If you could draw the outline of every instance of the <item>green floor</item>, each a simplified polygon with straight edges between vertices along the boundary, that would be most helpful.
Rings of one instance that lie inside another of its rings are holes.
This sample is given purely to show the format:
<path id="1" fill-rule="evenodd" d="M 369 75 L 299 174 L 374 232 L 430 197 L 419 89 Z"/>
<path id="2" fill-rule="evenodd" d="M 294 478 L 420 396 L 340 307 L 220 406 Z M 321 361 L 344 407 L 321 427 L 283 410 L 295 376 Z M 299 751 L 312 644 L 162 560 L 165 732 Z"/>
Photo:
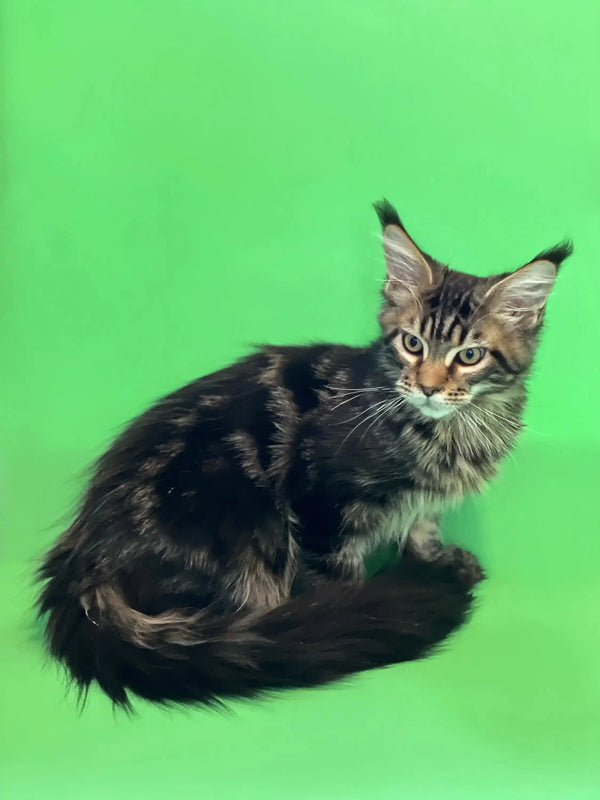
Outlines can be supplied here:
<path id="1" fill-rule="evenodd" d="M 81 0 L 0 2 L 1 69 L 0 212 L 0 479 L 2 490 L 0 557 L 0 795 L 8 799 L 313 800 L 416 797 L 446 799 L 600 798 L 600 572 L 598 371 L 600 273 L 599 172 L 600 5 L 582 0 L 393 0 L 104 0 L 103 4 Z M 83 471 L 121 425 L 158 395 L 226 363 L 256 342 L 367 341 L 372 335 L 383 266 L 371 202 L 384 194 L 396 203 L 417 242 L 456 267 L 482 274 L 514 268 L 567 234 L 577 245 L 550 301 L 546 334 L 531 387 L 529 430 L 493 485 L 446 519 L 446 536 L 476 550 L 489 572 L 473 620 L 436 659 L 361 676 L 345 687 L 289 694 L 269 703 L 233 705 L 232 713 L 164 712 L 139 703 L 137 718 L 118 715 L 96 691 L 81 716 L 58 671 L 46 662 L 30 610 L 32 561 L 61 529 L 83 483 Z"/>

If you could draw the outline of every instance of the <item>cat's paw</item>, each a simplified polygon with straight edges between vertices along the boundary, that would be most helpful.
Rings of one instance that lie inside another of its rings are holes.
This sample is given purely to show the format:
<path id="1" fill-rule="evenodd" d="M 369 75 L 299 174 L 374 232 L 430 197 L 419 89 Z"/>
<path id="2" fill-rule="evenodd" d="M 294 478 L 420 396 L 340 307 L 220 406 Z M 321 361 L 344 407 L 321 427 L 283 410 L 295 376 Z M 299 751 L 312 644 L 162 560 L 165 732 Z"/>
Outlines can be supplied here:
<path id="1" fill-rule="evenodd" d="M 471 552 L 456 546 L 449 546 L 444 548 L 442 559 L 455 569 L 462 582 L 470 588 L 474 586 L 485 578 L 485 573 L 477 557 Z"/>

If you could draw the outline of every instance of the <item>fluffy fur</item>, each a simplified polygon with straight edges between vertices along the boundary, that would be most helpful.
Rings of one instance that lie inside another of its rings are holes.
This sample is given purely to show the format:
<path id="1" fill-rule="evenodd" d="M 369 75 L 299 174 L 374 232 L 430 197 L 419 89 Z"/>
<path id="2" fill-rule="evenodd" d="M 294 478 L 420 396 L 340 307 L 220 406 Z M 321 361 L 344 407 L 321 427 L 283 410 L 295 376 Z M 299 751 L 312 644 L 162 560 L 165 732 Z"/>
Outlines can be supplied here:
<path id="1" fill-rule="evenodd" d="M 358 671 L 425 656 L 466 619 L 481 570 L 475 557 L 456 547 L 443 547 L 437 536 L 438 511 L 484 484 L 513 445 L 521 426 L 526 378 L 534 356 L 546 301 L 559 264 L 571 252 L 567 244 L 547 251 L 517 272 L 483 279 L 451 270 L 422 252 L 410 238 L 392 206 L 385 201 L 376 206 L 382 224 L 387 275 L 380 318 L 382 336 L 364 348 L 325 344 L 302 347 L 267 347 L 218 372 L 195 381 L 158 402 L 127 427 L 99 461 L 74 522 L 45 557 L 41 567 L 40 613 L 46 615 L 49 651 L 64 664 L 83 695 L 94 680 L 116 704 L 129 707 L 129 692 L 157 702 L 217 703 L 228 697 L 249 697 L 271 690 L 328 683 Z M 405 554 L 397 568 L 365 581 L 364 558 L 379 542 L 396 541 Z"/>

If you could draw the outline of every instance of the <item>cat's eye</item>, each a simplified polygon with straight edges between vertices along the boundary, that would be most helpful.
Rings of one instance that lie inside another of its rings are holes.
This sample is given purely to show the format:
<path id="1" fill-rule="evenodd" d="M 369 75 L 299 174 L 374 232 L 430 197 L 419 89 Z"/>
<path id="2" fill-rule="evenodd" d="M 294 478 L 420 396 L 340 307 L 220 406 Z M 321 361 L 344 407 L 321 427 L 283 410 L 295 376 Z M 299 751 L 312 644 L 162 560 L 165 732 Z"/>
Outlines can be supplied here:
<path id="1" fill-rule="evenodd" d="M 424 348 L 423 343 L 416 335 L 409 333 L 404 333 L 402 338 L 402 342 L 405 349 L 411 354 L 418 355 L 422 353 Z"/>
<path id="2" fill-rule="evenodd" d="M 478 364 L 483 358 L 486 352 L 485 348 L 479 347 L 467 347 L 456 354 L 456 359 L 460 365 L 471 366 Z"/>

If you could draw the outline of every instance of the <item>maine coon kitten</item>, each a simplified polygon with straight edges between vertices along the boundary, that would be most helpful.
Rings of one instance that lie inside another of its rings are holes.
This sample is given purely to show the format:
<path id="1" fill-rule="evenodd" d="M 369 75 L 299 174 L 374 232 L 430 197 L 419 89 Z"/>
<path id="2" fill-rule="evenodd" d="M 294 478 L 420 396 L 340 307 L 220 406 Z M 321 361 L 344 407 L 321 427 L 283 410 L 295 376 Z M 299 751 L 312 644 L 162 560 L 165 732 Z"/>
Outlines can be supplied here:
<path id="1" fill-rule="evenodd" d="M 380 317 L 381 337 L 366 347 L 321 344 L 302 347 L 267 347 L 162 399 L 128 426 L 99 461 L 76 519 L 45 557 L 39 576 L 46 581 L 39 600 L 40 613 L 48 612 L 47 639 L 51 653 L 65 664 L 84 697 L 94 680 L 117 705 L 129 706 L 129 692 L 159 702 L 220 702 L 221 698 L 327 683 L 354 672 L 424 656 L 466 619 L 480 568 L 474 556 L 458 548 L 441 546 L 435 517 L 444 506 L 483 486 L 513 445 L 521 427 L 526 378 L 532 364 L 545 307 L 559 265 L 572 251 L 567 243 L 545 252 L 517 271 L 483 279 L 454 271 L 419 250 L 386 200 L 376 206 L 382 224 L 386 273 Z M 364 557 L 378 542 L 396 540 L 405 552 L 399 566 L 365 582 Z"/>

